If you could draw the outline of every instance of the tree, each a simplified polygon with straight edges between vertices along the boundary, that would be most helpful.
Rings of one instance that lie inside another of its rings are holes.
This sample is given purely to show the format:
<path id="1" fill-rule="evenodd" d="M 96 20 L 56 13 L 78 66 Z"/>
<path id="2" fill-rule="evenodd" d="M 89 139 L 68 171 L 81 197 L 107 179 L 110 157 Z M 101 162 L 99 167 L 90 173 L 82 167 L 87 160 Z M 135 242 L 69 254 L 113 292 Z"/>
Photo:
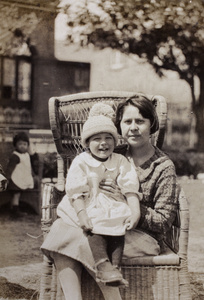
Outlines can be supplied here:
<path id="1" fill-rule="evenodd" d="M 29 37 L 32 32 L 36 27 L 40 20 L 39 20 L 34 12 L 23 13 L 19 9 L 18 5 L 9 3 L 9 2 L 5 4 L 5 0 L 2 4 L 0 0 L 0 55 L 24 55 L 22 54 L 31 55 L 28 45 L 29 41 Z"/>
<path id="2" fill-rule="evenodd" d="M 196 129 L 198 136 L 198 142 L 197 149 L 204 152 L 204 140 L 203 136 L 204 124 L 204 4 L 203 0 L 129 0 L 86 0 L 76 1 L 70 0 L 69 4 L 65 6 L 63 11 L 68 15 L 68 24 L 69 33 L 67 38 L 70 43 L 78 43 L 82 46 L 92 44 L 101 49 L 107 47 L 120 50 L 121 52 L 134 54 L 145 59 L 152 65 L 159 76 L 163 76 L 166 70 L 172 70 L 178 72 L 179 76 L 188 83 L 191 89 L 192 99 L 192 109 L 196 118 Z M 200 85 L 200 94 L 197 100 L 195 96 L 195 86 L 194 84 L 195 76 L 199 77 Z"/>

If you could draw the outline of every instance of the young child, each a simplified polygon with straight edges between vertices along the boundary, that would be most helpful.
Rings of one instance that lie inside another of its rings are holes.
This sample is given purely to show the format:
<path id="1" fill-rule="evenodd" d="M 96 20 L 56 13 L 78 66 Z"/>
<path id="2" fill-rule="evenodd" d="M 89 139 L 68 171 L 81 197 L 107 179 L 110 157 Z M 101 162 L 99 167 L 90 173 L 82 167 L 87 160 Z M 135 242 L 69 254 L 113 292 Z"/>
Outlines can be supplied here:
<path id="1" fill-rule="evenodd" d="M 74 226 L 79 226 L 86 232 L 95 263 L 96 280 L 108 285 L 117 286 L 129 284 L 123 278 L 119 268 L 123 252 L 125 231 L 136 227 L 140 217 L 140 210 L 139 201 L 141 197 L 137 175 L 134 169 L 124 156 L 112 152 L 118 141 L 117 130 L 112 120 L 114 113 L 110 105 L 99 103 L 93 106 L 90 112 L 88 120 L 84 123 L 81 139 L 82 144 L 87 150 L 76 157 L 73 161 L 67 175 L 66 186 L 66 194 L 59 205 L 57 210 L 58 216 L 62 218 L 64 222 Z M 118 186 L 124 196 L 124 199 L 118 199 L 100 189 L 100 182 L 108 178 L 116 180 Z"/>
<path id="2" fill-rule="evenodd" d="M 25 132 L 21 132 L 14 136 L 13 145 L 15 149 L 10 158 L 7 168 L 6 174 L 9 181 L 8 190 L 12 191 L 11 210 L 12 214 L 16 216 L 23 216 L 19 209 L 19 202 L 22 190 L 30 189 L 34 189 L 34 174 L 32 168 L 31 162 L 31 158 L 28 152 L 29 150 L 29 144 L 30 144 L 28 136 Z"/>
<path id="3" fill-rule="evenodd" d="M 6 178 L 2 167 L 0 164 L 0 192 L 5 191 L 7 187 L 7 178 Z"/>

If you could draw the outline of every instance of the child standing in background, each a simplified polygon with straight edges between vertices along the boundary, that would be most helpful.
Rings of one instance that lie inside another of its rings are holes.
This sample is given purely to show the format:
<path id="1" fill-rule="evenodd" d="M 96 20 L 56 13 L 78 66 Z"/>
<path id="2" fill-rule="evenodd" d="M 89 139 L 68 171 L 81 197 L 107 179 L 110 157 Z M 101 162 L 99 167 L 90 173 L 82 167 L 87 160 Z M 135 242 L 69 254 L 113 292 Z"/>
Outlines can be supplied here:
<path id="1" fill-rule="evenodd" d="M 29 144 L 30 144 L 28 136 L 25 132 L 20 132 L 14 137 L 13 141 L 13 145 L 15 149 L 12 154 L 9 161 L 6 174 L 9 181 L 8 190 L 12 191 L 11 210 L 12 215 L 19 217 L 23 215 L 22 214 L 19 209 L 19 202 L 21 194 L 21 191 L 34 188 L 34 173 L 32 167 L 30 154 L 28 153 L 29 149 Z"/>

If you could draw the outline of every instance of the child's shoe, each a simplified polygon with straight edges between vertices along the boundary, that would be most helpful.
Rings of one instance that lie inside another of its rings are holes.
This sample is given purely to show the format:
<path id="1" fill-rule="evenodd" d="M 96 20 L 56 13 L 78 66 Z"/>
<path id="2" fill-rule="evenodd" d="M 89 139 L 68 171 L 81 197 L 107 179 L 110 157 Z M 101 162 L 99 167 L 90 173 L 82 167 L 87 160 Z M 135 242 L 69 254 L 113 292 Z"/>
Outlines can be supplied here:
<path id="1" fill-rule="evenodd" d="M 110 282 L 104 283 L 108 286 L 116 287 L 125 288 L 129 287 L 129 285 L 128 281 L 123 278 L 121 279 L 123 280 L 112 282 Z"/>
<path id="2" fill-rule="evenodd" d="M 118 282 L 109 282 L 105 284 L 108 286 L 112 286 L 123 288 L 129 287 L 129 282 L 122 277 L 122 278 L 123 279 Z M 114 268 L 119 270 L 120 272 L 121 268 L 119 268 L 119 267 L 115 265 L 114 267 L 113 265 Z"/>
<path id="3" fill-rule="evenodd" d="M 116 286 L 120 286 L 123 281 L 123 278 L 121 273 L 118 268 L 114 267 L 110 262 L 108 259 L 103 259 L 98 262 L 97 262 L 95 266 L 96 270 L 96 280 L 97 282 L 101 282 L 105 284 Z"/>

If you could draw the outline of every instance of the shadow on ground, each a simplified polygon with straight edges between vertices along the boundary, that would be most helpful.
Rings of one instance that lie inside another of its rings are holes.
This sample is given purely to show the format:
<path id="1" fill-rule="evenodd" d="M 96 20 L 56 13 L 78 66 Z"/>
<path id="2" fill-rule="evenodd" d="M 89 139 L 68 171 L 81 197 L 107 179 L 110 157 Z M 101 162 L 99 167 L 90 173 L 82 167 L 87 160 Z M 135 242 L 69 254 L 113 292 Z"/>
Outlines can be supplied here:
<path id="1" fill-rule="evenodd" d="M 7 299 L 22 299 L 22 298 L 26 299 L 30 299 L 34 300 L 38 299 L 38 293 L 37 291 L 32 289 L 28 289 L 18 284 L 9 282 L 5 277 L 0 276 L 0 298 Z"/>

